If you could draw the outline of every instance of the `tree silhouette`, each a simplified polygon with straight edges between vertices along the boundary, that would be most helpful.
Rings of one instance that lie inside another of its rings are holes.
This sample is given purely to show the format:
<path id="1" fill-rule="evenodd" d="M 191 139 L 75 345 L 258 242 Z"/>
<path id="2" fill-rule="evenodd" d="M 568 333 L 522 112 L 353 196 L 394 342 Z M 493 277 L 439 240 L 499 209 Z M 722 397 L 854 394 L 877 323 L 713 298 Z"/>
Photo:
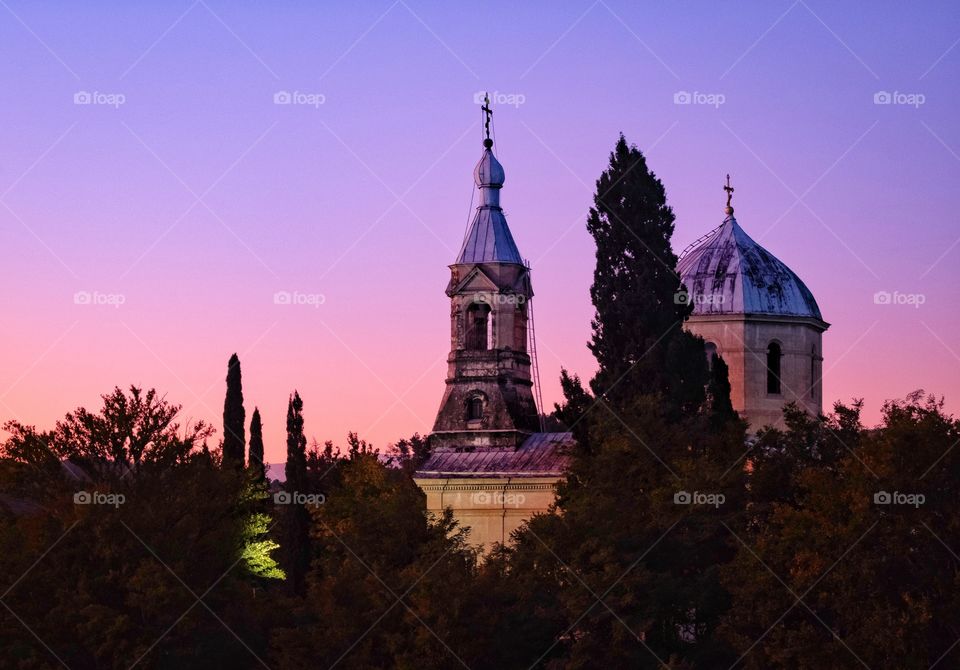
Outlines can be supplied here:
<path id="1" fill-rule="evenodd" d="M 223 437 L 222 448 L 224 465 L 239 469 L 243 468 L 245 458 L 245 413 L 243 402 L 240 362 L 235 352 L 229 360 L 226 380 L 227 386 L 223 417 Z"/>

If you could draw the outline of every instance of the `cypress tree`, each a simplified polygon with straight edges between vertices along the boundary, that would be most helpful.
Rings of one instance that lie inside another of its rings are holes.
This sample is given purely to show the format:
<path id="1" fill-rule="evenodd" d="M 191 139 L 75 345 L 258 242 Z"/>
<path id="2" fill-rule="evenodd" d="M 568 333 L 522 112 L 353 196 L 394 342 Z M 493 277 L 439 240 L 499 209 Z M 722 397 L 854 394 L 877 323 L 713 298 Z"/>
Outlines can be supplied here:
<path id="1" fill-rule="evenodd" d="M 659 392 L 678 409 L 689 410 L 703 402 L 707 373 L 701 344 L 683 330 L 681 325 L 692 309 L 679 296 L 683 286 L 675 269 L 677 260 L 670 243 L 674 228 L 674 213 L 667 204 L 664 185 L 648 168 L 645 157 L 636 146 L 630 146 L 622 133 L 611 155 L 609 165 L 597 181 L 593 207 L 589 211 L 587 226 L 596 243 L 596 265 L 590 294 L 596 310 L 592 323 L 593 333 L 589 347 L 599 363 L 599 369 L 591 384 L 593 392 L 618 407 L 626 396 Z"/>
<path id="2" fill-rule="evenodd" d="M 262 426 L 261 417 L 258 408 L 255 407 L 251 420 L 250 427 L 249 458 L 249 468 L 253 474 L 254 480 L 258 483 L 263 483 L 266 477 L 266 473 L 264 459 L 264 447 L 262 433 Z"/>
<path id="3" fill-rule="evenodd" d="M 225 466 L 229 464 L 239 469 L 243 468 L 245 453 L 245 411 L 243 405 L 243 400 L 240 361 L 236 353 L 231 356 L 228 365 L 228 373 L 226 378 L 227 388 L 224 406 L 223 421 L 223 462 Z"/>
<path id="4" fill-rule="evenodd" d="M 309 539 L 310 517 L 304 505 L 295 503 L 292 499 L 285 512 L 284 524 L 285 528 L 283 547 L 284 567 L 290 581 L 290 589 L 297 594 L 302 594 L 305 589 L 305 579 L 309 564 Z M 306 438 L 304 434 L 303 403 L 296 390 L 288 403 L 286 426 L 287 434 L 287 458 L 285 466 L 285 490 L 291 494 L 307 494 Z"/>
<path id="5" fill-rule="evenodd" d="M 305 492 L 306 472 L 306 439 L 304 433 L 303 402 L 296 390 L 288 402 L 286 425 L 287 435 L 287 457 L 285 467 L 286 489 L 291 492 Z"/>

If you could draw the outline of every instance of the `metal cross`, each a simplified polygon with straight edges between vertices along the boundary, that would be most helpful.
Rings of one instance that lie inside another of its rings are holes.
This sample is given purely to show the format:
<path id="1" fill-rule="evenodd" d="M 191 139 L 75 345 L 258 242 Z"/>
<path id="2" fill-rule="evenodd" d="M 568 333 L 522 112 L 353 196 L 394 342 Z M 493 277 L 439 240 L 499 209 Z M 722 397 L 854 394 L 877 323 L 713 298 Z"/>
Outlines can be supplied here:
<path id="1" fill-rule="evenodd" d="M 487 93 L 485 93 L 484 101 L 484 105 L 482 106 L 482 110 L 485 115 L 485 122 L 486 138 L 489 139 L 490 137 L 490 124 L 491 118 L 493 111 L 490 106 L 490 102 L 489 97 Z"/>
<path id="2" fill-rule="evenodd" d="M 726 184 L 723 188 L 727 193 L 727 202 L 726 206 L 731 208 L 731 203 L 732 195 L 735 189 L 730 185 L 730 176 L 728 173 L 726 176 Z"/>

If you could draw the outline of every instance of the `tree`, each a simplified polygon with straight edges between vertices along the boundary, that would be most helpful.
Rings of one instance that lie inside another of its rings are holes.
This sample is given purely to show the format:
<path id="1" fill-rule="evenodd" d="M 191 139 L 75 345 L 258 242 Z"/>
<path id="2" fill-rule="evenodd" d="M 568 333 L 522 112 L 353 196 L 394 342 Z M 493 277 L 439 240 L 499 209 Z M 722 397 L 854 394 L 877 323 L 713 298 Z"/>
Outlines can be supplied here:
<path id="1" fill-rule="evenodd" d="M 307 576 L 308 591 L 295 614 L 296 626 L 279 629 L 272 640 L 276 668 L 284 670 L 335 666 L 346 668 L 424 668 L 428 670 L 461 666 L 457 659 L 462 657 L 469 667 L 482 667 L 468 652 L 494 644 L 481 631 L 471 607 L 477 556 L 465 543 L 465 533 L 456 527 L 449 513 L 432 523 L 423 512 L 423 494 L 401 470 L 386 467 L 372 451 L 362 449 L 360 441 L 351 436 L 355 448 L 340 462 L 338 483 L 323 503 L 310 507 L 315 558 Z"/>
<path id="2" fill-rule="evenodd" d="M 223 427 L 224 433 L 222 447 L 224 464 L 239 469 L 243 468 L 245 457 L 245 413 L 243 402 L 240 362 L 235 352 L 231 357 L 228 364 L 228 373 L 226 378 L 227 388 L 224 406 L 223 421 Z"/>
<path id="3" fill-rule="evenodd" d="M 244 477 L 234 470 L 221 468 L 204 445 L 211 432 L 204 424 L 180 426 L 175 422 L 180 409 L 155 393 L 132 387 L 126 394 L 118 388 L 103 397 L 103 407 L 96 412 L 78 408 L 45 432 L 13 422 L 6 424 L 10 435 L 0 448 L 0 586 L 4 607 L 0 609 L 3 667 L 40 668 L 66 666 L 80 668 L 157 667 L 261 667 L 252 653 L 265 656 L 263 621 L 237 566 L 248 508 L 241 498 Z M 20 501 L 12 514 L 3 502 Z"/>
<path id="4" fill-rule="evenodd" d="M 638 393 L 661 393 L 675 412 L 694 410 L 702 401 L 708 374 L 701 342 L 681 328 L 691 310 L 686 301 L 678 299 L 683 287 L 675 268 L 677 260 L 670 243 L 674 227 L 674 213 L 667 203 L 663 184 L 649 169 L 642 153 L 621 134 L 611 155 L 608 169 L 597 180 L 593 206 L 589 212 L 587 227 L 596 242 L 596 261 L 591 296 L 596 311 L 592 323 L 593 335 L 589 346 L 600 366 L 591 384 L 594 393 L 618 408 L 621 398 Z"/>
<path id="5" fill-rule="evenodd" d="M 956 577 L 960 572 L 960 517 L 955 502 L 960 493 L 960 422 L 943 412 L 943 402 L 918 392 L 884 405 L 882 426 L 867 430 L 859 422 L 860 404 L 834 406 L 834 414 L 819 420 L 790 407 L 786 431 L 766 431 L 755 450 L 749 500 L 751 513 L 738 533 L 742 542 L 735 561 L 722 570 L 734 601 L 719 632 L 742 656 L 737 667 L 775 669 L 895 667 L 907 670 L 957 666 L 960 608 Z"/>
<path id="6" fill-rule="evenodd" d="M 250 423 L 249 462 L 248 466 L 256 482 L 263 483 L 266 477 L 266 466 L 264 462 L 264 448 L 261 417 L 258 408 L 255 407 Z"/>
<path id="7" fill-rule="evenodd" d="M 713 634 L 729 604 L 729 595 L 718 578 L 717 567 L 732 560 L 735 542 L 725 528 L 737 523 L 743 492 L 744 427 L 731 408 L 725 364 L 717 360 L 711 377 L 701 339 L 684 331 L 681 324 L 688 313 L 670 242 L 674 222 L 661 182 L 648 170 L 644 156 L 621 136 L 599 181 L 587 225 L 597 244 L 597 261 L 591 294 L 596 311 L 590 347 L 600 367 L 587 392 L 577 377 L 564 370 L 560 378 L 565 400 L 555 413 L 578 439 L 565 480 L 560 484 L 554 510 L 534 518 L 514 535 L 515 546 L 503 550 L 512 575 L 523 575 L 519 602 L 539 603 L 539 614 L 531 610 L 529 617 L 550 617 L 561 622 L 560 633 L 544 658 L 524 658 L 525 663 L 562 667 L 725 667 L 733 657 Z"/>
<path id="8" fill-rule="evenodd" d="M 304 581 L 310 559 L 309 516 L 304 506 L 296 503 L 296 496 L 308 493 L 306 443 L 304 431 L 303 402 L 296 390 L 289 400 L 286 420 L 287 440 L 287 457 L 285 467 L 285 488 L 288 502 L 283 511 L 283 525 L 284 529 L 282 547 L 283 565 L 289 579 L 291 589 L 294 593 L 301 594 L 306 586 Z"/>
<path id="9" fill-rule="evenodd" d="M 285 472 L 286 490 L 293 492 L 304 492 L 306 479 L 306 438 L 304 433 L 303 402 L 296 390 L 288 402 L 286 424 L 287 438 L 286 442 L 287 450 L 287 456 L 285 466 Z"/>

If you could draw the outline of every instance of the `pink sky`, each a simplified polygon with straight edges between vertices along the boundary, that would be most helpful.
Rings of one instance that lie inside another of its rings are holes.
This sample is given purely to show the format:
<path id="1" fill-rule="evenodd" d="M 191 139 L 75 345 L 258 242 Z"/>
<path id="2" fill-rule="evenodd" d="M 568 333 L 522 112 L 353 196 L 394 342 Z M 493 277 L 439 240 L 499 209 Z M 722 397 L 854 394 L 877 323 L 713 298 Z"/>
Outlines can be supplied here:
<path id="1" fill-rule="evenodd" d="M 0 241 L 5 325 L 0 348 L 0 416 L 46 427 L 76 405 L 92 406 L 115 385 L 154 386 L 184 406 L 186 416 L 221 423 L 226 362 L 235 350 L 242 359 L 247 414 L 261 407 L 270 461 L 283 461 L 285 400 L 295 387 L 304 398 L 308 437 L 342 443 L 349 429 L 381 446 L 430 427 L 441 396 L 449 338 L 446 280 L 469 214 L 473 167 L 482 150 L 476 91 L 498 92 L 496 151 L 508 175 L 501 199 L 518 246 L 532 264 L 540 361 L 546 405 L 558 400 L 560 366 L 590 377 L 594 364 L 588 350 L 593 244 L 583 225 L 595 181 L 620 130 L 645 152 L 677 214 L 676 251 L 722 221 L 724 174 L 732 174 L 738 220 L 747 232 L 794 269 L 813 291 L 831 328 L 824 336 L 825 401 L 865 397 L 867 422 L 877 422 L 881 403 L 919 388 L 945 395 L 954 412 L 960 397 L 960 224 L 960 177 L 959 6 L 948 2 L 909 6 L 884 1 L 849 9 L 824 2 L 672 3 L 471 3 L 401 2 L 327 8 L 292 2 L 239 6 L 222 2 L 37 6 L 19 0 L 0 10 Z M 277 290 L 324 297 L 318 305 L 274 305 Z M 922 297 L 920 306 L 874 304 L 879 291 Z M 77 292 L 122 296 L 123 305 L 74 304 Z M 299 104 L 273 104 L 279 91 L 300 92 Z M 96 104 L 74 104 L 74 95 L 86 91 Z M 685 91 L 696 103 L 675 104 Z"/>

